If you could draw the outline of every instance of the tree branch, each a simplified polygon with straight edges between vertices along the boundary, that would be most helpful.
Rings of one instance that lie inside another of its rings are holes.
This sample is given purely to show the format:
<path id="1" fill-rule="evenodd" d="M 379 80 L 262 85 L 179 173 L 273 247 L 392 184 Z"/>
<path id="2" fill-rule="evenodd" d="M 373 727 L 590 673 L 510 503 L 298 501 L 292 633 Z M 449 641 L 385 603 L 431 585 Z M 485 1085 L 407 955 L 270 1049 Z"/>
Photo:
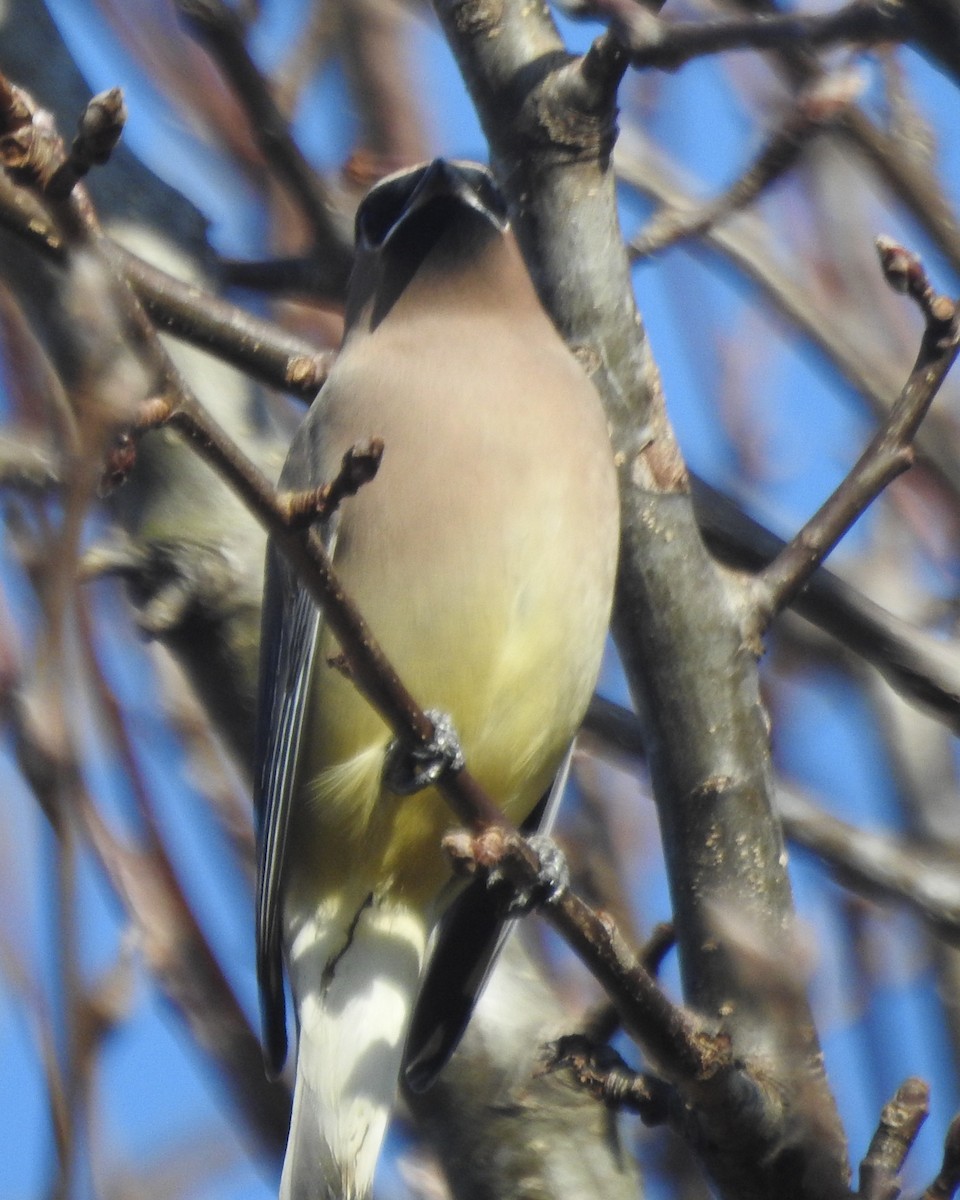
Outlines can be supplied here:
<path id="1" fill-rule="evenodd" d="M 919 1078 L 908 1078 L 898 1089 L 891 1101 L 883 1108 L 879 1123 L 866 1154 L 860 1165 L 860 1185 L 858 1196 L 863 1200 L 897 1200 L 901 1192 L 898 1176 L 904 1162 L 929 1111 L 929 1087 Z"/>
<path id="2" fill-rule="evenodd" d="M 888 239 L 879 239 L 878 245 L 886 277 L 896 291 L 908 291 L 924 312 L 926 325 L 917 360 L 897 403 L 843 482 L 770 565 L 752 581 L 749 588 L 750 624 L 755 634 L 763 633 L 776 613 L 782 610 L 803 587 L 832 548 L 892 479 L 913 465 L 912 441 L 920 424 L 960 350 L 957 306 L 945 297 L 934 295 L 918 260 Z"/>
<path id="3" fill-rule="evenodd" d="M 624 46 L 634 67 L 674 70 L 695 58 L 734 50 L 778 50 L 796 43 L 813 48 L 852 43 L 867 45 L 905 40 L 915 32 L 908 6 L 876 0 L 873 4 L 856 1 L 829 13 L 759 15 L 738 20 L 669 23 L 631 0 L 596 0 L 593 6 L 596 17 L 608 19 Z"/>
<path id="4" fill-rule="evenodd" d="M 651 744 L 655 790 L 672 892 L 686 1002 L 719 1021 L 745 1059 L 762 1047 L 786 1094 L 804 1092 L 791 1114 L 764 1111 L 764 1146 L 744 1150 L 756 1132 L 729 1076 L 715 1090 L 727 1100 L 694 1109 L 709 1131 L 700 1144 L 707 1166 L 723 1195 L 797 1197 L 815 1176 L 820 1196 L 840 1196 L 846 1191 L 843 1137 L 823 1075 L 809 1012 L 802 998 L 789 1011 L 771 1009 L 744 971 L 745 943 L 719 932 L 719 914 L 739 913 L 759 944 L 782 945 L 790 936 L 792 910 L 779 827 L 771 809 L 768 750 L 754 664 L 746 652 L 725 581 L 699 541 L 687 493 L 685 470 L 664 412 L 658 377 L 635 306 L 617 218 L 610 158 L 615 97 L 610 89 L 582 89 L 583 60 L 569 61 L 545 9 L 508 0 L 493 11 L 480 0 L 436 0 L 438 13 L 477 107 L 530 269 L 545 306 L 592 376 L 605 400 L 621 482 L 622 541 L 613 632 Z M 809 1172 L 807 1185 L 798 1178 L 796 1154 L 788 1170 L 780 1134 L 799 1150 Z"/>

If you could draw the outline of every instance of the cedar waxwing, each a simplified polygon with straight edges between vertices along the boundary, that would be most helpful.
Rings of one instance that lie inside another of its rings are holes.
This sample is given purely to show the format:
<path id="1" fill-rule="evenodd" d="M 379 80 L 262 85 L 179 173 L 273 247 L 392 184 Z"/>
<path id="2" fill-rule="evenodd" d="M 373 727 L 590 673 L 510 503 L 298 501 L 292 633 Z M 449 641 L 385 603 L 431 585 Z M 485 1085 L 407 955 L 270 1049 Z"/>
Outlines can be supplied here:
<path id="1" fill-rule="evenodd" d="M 515 822 L 523 821 L 547 792 L 568 751 L 596 682 L 610 609 L 618 544 L 618 503 L 612 454 L 599 397 L 539 304 L 491 174 L 479 165 L 438 161 L 383 179 L 360 204 L 356 221 L 357 257 L 349 289 L 344 343 L 330 375 L 294 440 L 281 479 L 282 489 L 308 489 L 333 479 L 348 448 L 376 436 L 385 444 L 379 473 L 321 527 L 339 577 L 410 691 L 423 706 L 450 714 L 470 770 Z M 258 923 L 258 967 L 268 1067 L 279 1072 L 287 1052 L 281 958 L 286 960 L 299 1033 L 293 1113 L 281 1185 L 285 1200 L 360 1200 L 369 1194 L 435 925 L 458 893 L 440 843 L 456 820 L 435 788 L 400 796 L 383 780 L 390 730 L 337 667 L 338 646 L 285 561 L 268 555 L 261 670 Z M 410 1076 L 422 1084 L 450 1053 L 468 1014 L 462 991 L 476 989 L 486 969 L 473 970 L 471 944 L 458 932 L 453 970 L 474 980 L 438 978 L 418 1028 Z M 498 923 L 480 897 L 476 954 L 492 956 Z M 445 987 L 457 1012 L 443 1013 Z"/>

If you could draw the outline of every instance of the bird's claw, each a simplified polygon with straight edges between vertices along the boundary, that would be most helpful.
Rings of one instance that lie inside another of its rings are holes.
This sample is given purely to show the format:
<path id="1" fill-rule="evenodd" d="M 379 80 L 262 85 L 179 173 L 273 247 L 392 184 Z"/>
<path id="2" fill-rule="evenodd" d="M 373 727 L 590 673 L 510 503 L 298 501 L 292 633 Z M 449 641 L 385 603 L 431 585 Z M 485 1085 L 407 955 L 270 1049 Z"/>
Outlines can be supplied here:
<path id="1" fill-rule="evenodd" d="M 534 833 L 525 838 L 526 843 L 537 856 L 540 864 L 536 881 L 527 886 L 519 887 L 512 882 L 512 894 L 506 905 L 506 918 L 524 917 L 536 909 L 555 900 L 570 886 L 570 872 L 565 854 L 554 840 L 546 834 Z M 491 886 L 507 879 L 503 869 L 495 867 L 490 871 L 489 882 Z"/>
<path id="2" fill-rule="evenodd" d="M 433 725 L 434 733 L 430 742 L 420 746 L 413 746 L 399 739 L 392 740 L 386 750 L 382 775 L 384 786 L 392 793 L 402 796 L 411 795 L 435 784 L 444 773 L 462 770 L 465 764 L 458 736 L 450 716 L 437 710 L 425 710 Z"/>

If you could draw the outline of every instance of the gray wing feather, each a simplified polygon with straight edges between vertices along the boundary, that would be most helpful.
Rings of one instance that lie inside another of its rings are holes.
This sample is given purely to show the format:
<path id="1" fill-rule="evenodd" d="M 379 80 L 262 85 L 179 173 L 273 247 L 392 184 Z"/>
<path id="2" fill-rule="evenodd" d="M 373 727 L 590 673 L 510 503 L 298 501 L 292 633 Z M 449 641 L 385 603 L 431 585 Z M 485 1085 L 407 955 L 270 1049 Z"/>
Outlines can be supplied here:
<path id="1" fill-rule="evenodd" d="M 256 802 L 258 857 L 256 920 L 256 957 L 265 1061 L 269 1075 L 277 1076 L 283 1068 L 287 1051 L 286 1020 L 283 980 L 282 901 L 284 857 L 308 696 L 321 626 L 320 610 L 272 545 L 268 551 L 262 622 L 257 752 L 257 779 Z M 323 530 L 329 553 L 335 540 L 335 521 Z"/>

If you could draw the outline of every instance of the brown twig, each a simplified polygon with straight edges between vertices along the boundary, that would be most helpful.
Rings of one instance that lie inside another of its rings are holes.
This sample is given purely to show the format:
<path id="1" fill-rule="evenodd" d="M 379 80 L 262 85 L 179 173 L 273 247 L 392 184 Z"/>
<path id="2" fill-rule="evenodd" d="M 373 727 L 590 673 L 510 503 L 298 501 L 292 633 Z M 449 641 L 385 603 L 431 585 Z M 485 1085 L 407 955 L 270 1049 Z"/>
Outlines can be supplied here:
<path id="1" fill-rule="evenodd" d="M 259 1044 L 181 890 L 174 871 L 159 843 L 152 839 L 148 849 L 134 849 L 123 845 L 112 833 L 82 783 L 79 770 L 69 766 L 65 780 L 69 805 L 105 874 L 136 927 L 139 947 L 159 987 L 194 1032 L 198 1045 L 205 1047 L 237 1102 L 237 1108 L 257 1142 L 272 1155 L 280 1153 L 285 1141 L 289 1111 L 285 1089 L 264 1079 Z M 27 738 L 27 756 L 20 758 L 36 788 L 37 774 L 31 763 L 44 762 L 35 742 Z"/>
<path id="2" fill-rule="evenodd" d="M 778 787 L 778 805 L 788 840 L 806 848 L 831 867 L 842 883 L 862 895 L 895 901 L 916 912 L 938 936 L 953 945 L 960 945 L 960 879 L 956 853 L 938 852 L 936 848 L 910 845 L 903 838 L 860 828 L 833 816 L 812 803 L 788 786 Z"/>
<path id="3" fill-rule="evenodd" d="M 164 995 L 190 1027 L 225 1082 L 241 1116 L 257 1143 L 273 1157 L 283 1149 L 289 1117 L 289 1097 L 283 1087 L 266 1083 L 259 1044 L 182 891 L 156 822 L 154 809 L 115 697 L 102 673 L 93 648 L 93 634 L 82 598 L 72 605 L 77 645 L 83 657 L 64 665 L 63 613 L 76 592 L 64 584 L 72 579 L 76 556 L 71 551 L 79 504 L 75 495 L 55 549 L 37 555 L 32 575 L 45 616 L 46 658 L 39 656 L 41 684 L 46 680 L 49 692 L 27 693 L 18 679 L 5 679 L 5 710 L 22 773 L 63 841 L 62 860 L 67 861 L 78 830 L 89 844 L 137 931 L 139 948 Z M 71 726 L 61 715 L 66 703 L 61 691 L 68 678 L 101 717 L 125 768 L 145 834 L 143 847 L 127 847 L 111 830 L 87 790 Z M 89 1005 L 77 1011 L 66 1087 L 72 1096 L 84 1061 L 80 1053 L 103 1022 Z M 71 1159 L 69 1126 L 63 1131 L 65 1165 Z M 51 663 L 57 651 L 57 669 L 44 671 L 44 662 Z"/>
<path id="4" fill-rule="evenodd" d="M 333 355 L 319 350 L 269 321 L 258 318 L 197 285 L 184 282 L 150 264 L 104 236 L 100 246 L 132 288 L 158 328 L 215 355 L 265 383 L 310 402 L 326 379 Z M 38 197 L 16 185 L 0 171 L 0 224 L 52 261 L 64 262 L 66 243 L 49 210 Z"/>
<path id="5" fill-rule="evenodd" d="M 62 236 L 55 226 L 47 210 L 35 195 L 17 186 L 4 172 L 0 170 L 0 225 L 16 235 L 46 256 L 55 261 L 63 261 L 64 248 Z"/>
<path id="6" fill-rule="evenodd" d="M 874 168 L 890 192 L 910 210 L 957 272 L 960 268 L 960 226 L 955 212 L 928 158 L 920 156 L 915 144 L 897 132 L 891 132 L 881 128 L 860 108 L 853 106 L 838 118 L 834 129 L 843 143 L 855 146 Z"/>
<path id="7" fill-rule="evenodd" d="M 381 438 L 371 438 L 367 442 L 355 444 L 346 451 L 342 459 L 340 470 L 333 480 L 309 491 L 278 492 L 277 499 L 291 528 L 305 527 L 332 514 L 344 500 L 354 495 L 376 476 L 383 454 L 384 444 Z"/>
<path id="8" fill-rule="evenodd" d="M 896 290 L 906 291 L 916 300 L 926 317 L 926 326 L 915 365 L 897 403 L 843 482 L 770 565 L 753 580 L 749 589 L 750 623 L 757 634 L 764 631 L 775 614 L 787 606 L 842 536 L 890 482 L 914 463 L 912 440 L 960 349 L 956 304 L 932 292 L 918 259 L 891 241 L 883 238 L 878 246 L 886 276 Z"/>
<path id="9" fill-rule="evenodd" d="M 65 1138 L 64 1131 L 69 1119 L 66 1109 L 66 1089 L 59 1059 L 54 1027 L 54 1017 L 37 982 L 32 978 L 25 964 L 5 935 L 0 934 L 0 970 L 8 987 L 20 1002 L 33 1030 L 43 1074 L 52 1133 L 57 1154 L 61 1162 Z"/>
<path id="10" fill-rule="evenodd" d="M 663 960 L 676 943 L 676 934 L 671 922 L 659 922 L 639 949 L 637 957 L 644 968 L 654 979 L 658 976 Z M 597 1005 L 586 1014 L 583 1023 L 583 1035 L 592 1043 L 607 1043 L 621 1026 L 620 1014 L 615 1005 L 607 1000 Z"/>
<path id="11" fill-rule="evenodd" d="M 341 306 L 345 296 L 345 278 L 339 276 L 333 281 L 329 280 L 326 261 L 312 251 L 307 254 L 259 260 L 221 258 L 218 265 L 219 273 L 225 284 L 267 295 L 299 296 L 328 303 L 333 306 Z"/>
<path id="12" fill-rule="evenodd" d="M 142 949 L 160 986 L 194 1032 L 198 1045 L 205 1047 L 257 1142 L 272 1155 L 283 1145 L 289 1112 L 287 1090 L 264 1077 L 259 1044 L 184 893 L 167 852 L 147 784 L 140 769 L 120 707 L 97 658 L 88 614 L 84 606 L 80 611 L 80 641 L 86 673 L 96 703 L 124 769 L 145 832 L 144 847 L 133 850 L 122 846 L 111 834 L 88 794 L 82 793 L 80 808 L 85 826 L 107 874 L 141 932 Z M 129 874 L 134 868 L 143 875 L 135 885 Z"/>
<path id="13" fill-rule="evenodd" d="M 354 0 L 337 6 L 336 52 L 349 81 L 360 122 L 357 145 L 344 169 L 345 182 L 353 188 L 367 188 L 389 171 L 427 158 L 430 152 L 426 96 L 418 86 L 417 69 L 409 54 L 410 36 L 418 16 L 416 10 L 384 0 Z M 329 12 L 329 6 L 319 5 L 320 10 Z"/>
<path id="14" fill-rule="evenodd" d="M 213 354 L 262 382 L 290 393 L 308 402 L 313 400 L 326 378 L 334 356 L 332 352 L 317 351 L 313 346 L 271 322 L 255 316 L 195 285 L 185 283 L 149 264 L 106 238 L 103 247 L 116 264 L 159 329 Z"/>
<path id="15" fill-rule="evenodd" d="M 857 146 L 873 165 L 889 189 L 909 208 L 956 269 L 960 269 L 960 226 L 927 157 L 918 153 L 916 144 L 899 132 L 881 129 L 862 109 L 852 106 L 835 123 L 838 136 Z M 903 16 L 916 22 L 914 30 L 924 50 L 943 63 L 954 78 L 958 77 L 958 63 L 949 60 L 956 57 L 956 22 L 949 0 L 920 0 L 917 4 L 903 7 Z M 781 46 L 775 58 L 790 88 L 809 87 L 824 75 L 825 68 L 808 44 L 794 43 Z M 766 20 L 781 14 L 769 0 L 735 0 L 735 5 L 748 13 L 751 21 L 760 13 Z"/>
<path id="16" fill-rule="evenodd" d="M 61 199 L 88 173 L 92 166 L 106 164 L 119 141 L 127 115 L 122 92 L 116 87 L 93 97 L 87 105 L 79 121 L 77 134 L 64 161 L 50 181 L 46 191 Z"/>
<path id="17" fill-rule="evenodd" d="M 793 609 L 877 669 L 898 693 L 954 730 L 960 732 L 960 649 L 886 610 L 822 565 L 792 602 Z M 699 479 L 693 478 L 694 501 L 701 532 L 714 555 L 737 570 L 755 573 L 772 561 L 786 543 L 747 515 L 734 502 Z"/>
<path id="18" fill-rule="evenodd" d="M 616 1004 L 625 1026 L 643 1047 L 659 1071 L 679 1086 L 703 1082 L 723 1068 L 731 1065 L 726 1044 L 707 1034 L 701 1023 L 671 1002 L 642 961 L 624 942 L 608 914 L 595 912 L 567 887 L 552 895 L 541 911 L 586 964 Z M 524 837 L 504 821 L 490 826 L 474 836 L 460 831 L 444 838 L 444 848 L 459 873 L 469 875 L 478 870 L 510 881 L 520 892 L 543 886 L 538 867 L 531 873 L 531 851 Z"/>
<path id="19" fill-rule="evenodd" d="M 901 1191 L 898 1175 L 909 1151 L 929 1111 L 929 1087 L 919 1078 L 908 1078 L 897 1090 L 894 1096 L 883 1108 L 877 1130 L 874 1134 L 866 1155 L 860 1165 L 860 1185 L 858 1196 L 863 1200 L 896 1200 Z"/>
<path id="20" fill-rule="evenodd" d="M 802 796 L 796 789 L 781 783 L 777 789 L 777 806 L 788 841 L 805 847 L 833 869 L 842 883 L 861 894 L 899 903 L 917 913 L 940 937 L 954 945 L 960 940 L 960 884 L 955 853 L 930 847 L 906 845 L 902 838 L 858 828 L 829 814 Z M 635 714 L 611 701 L 594 696 L 583 727 L 601 742 L 606 752 L 642 760 L 645 754 L 642 729 Z M 645 949 L 643 955 L 648 971 L 656 973 Z"/>

